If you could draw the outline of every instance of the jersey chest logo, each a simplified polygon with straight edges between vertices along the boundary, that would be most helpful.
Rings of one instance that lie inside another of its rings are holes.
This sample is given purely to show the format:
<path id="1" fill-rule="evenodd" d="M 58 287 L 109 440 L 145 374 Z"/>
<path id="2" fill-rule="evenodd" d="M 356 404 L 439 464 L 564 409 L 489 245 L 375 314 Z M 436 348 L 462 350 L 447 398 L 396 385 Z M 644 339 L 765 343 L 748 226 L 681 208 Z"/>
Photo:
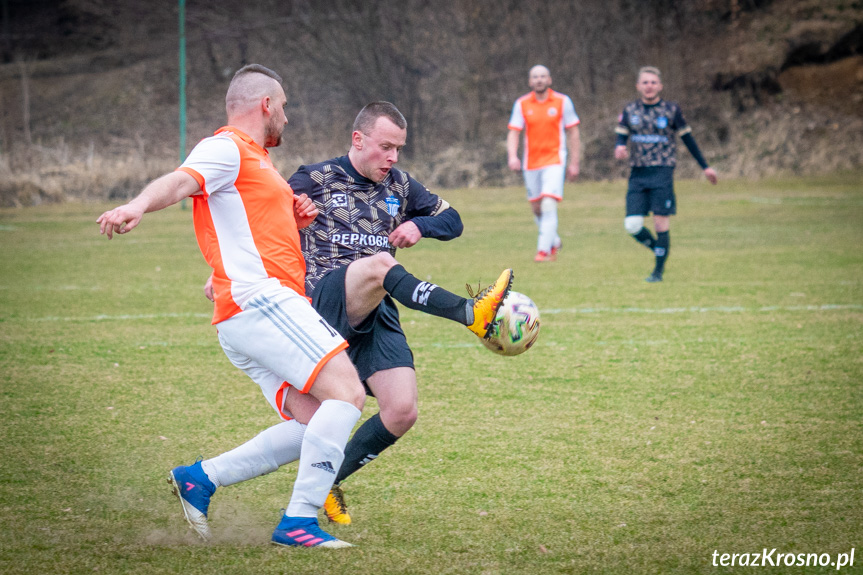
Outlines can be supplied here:
<path id="1" fill-rule="evenodd" d="M 667 117 L 663 116 L 659 116 L 655 121 L 657 128 L 661 129 L 665 129 L 668 125 L 668 121 Z"/>
<path id="2" fill-rule="evenodd" d="M 336 208 L 344 208 L 348 206 L 347 194 L 333 194 L 330 201 L 331 203 L 331 207 Z"/>
<path id="3" fill-rule="evenodd" d="M 548 116 L 550 117 L 554 117 L 556 116 L 558 112 L 557 108 L 553 107 L 550 107 L 547 112 Z"/>
<path id="4" fill-rule="evenodd" d="M 630 125 L 635 126 L 639 125 L 640 123 L 640 118 L 638 114 L 635 113 L 631 113 L 629 119 Z"/>
<path id="5" fill-rule="evenodd" d="M 398 213 L 400 203 L 398 199 L 394 196 L 388 196 L 385 200 L 387 212 L 392 217 L 396 217 Z"/>

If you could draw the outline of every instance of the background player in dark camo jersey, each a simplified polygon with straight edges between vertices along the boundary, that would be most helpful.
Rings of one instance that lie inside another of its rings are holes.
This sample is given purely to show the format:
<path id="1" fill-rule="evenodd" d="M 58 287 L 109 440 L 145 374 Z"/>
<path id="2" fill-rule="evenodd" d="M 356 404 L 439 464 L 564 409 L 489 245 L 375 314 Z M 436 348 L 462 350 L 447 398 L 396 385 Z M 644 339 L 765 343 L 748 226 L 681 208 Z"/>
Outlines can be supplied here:
<path id="1" fill-rule="evenodd" d="M 655 268 L 645 281 L 653 283 L 662 281 L 665 263 L 670 249 L 670 216 L 676 214 L 676 202 L 673 187 L 673 174 L 676 163 L 676 135 L 678 135 L 701 167 L 707 179 L 713 184 L 717 184 L 717 175 L 704 159 L 685 120 L 678 104 L 660 99 L 662 87 L 660 70 L 653 67 L 642 67 L 639 72 L 636 87 L 641 99 L 628 103 L 618 121 L 615 159 L 624 160 L 631 157 L 631 169 L 626 200 L 626 215 L 624 227 L 637 241 L 653 251 L 655 256 Z M 651 211 L 654 217 L 655 238 L 644 225 L 644 219 Z M 631 141 L 632 153 L 627 147 L 627 140 Z"/>

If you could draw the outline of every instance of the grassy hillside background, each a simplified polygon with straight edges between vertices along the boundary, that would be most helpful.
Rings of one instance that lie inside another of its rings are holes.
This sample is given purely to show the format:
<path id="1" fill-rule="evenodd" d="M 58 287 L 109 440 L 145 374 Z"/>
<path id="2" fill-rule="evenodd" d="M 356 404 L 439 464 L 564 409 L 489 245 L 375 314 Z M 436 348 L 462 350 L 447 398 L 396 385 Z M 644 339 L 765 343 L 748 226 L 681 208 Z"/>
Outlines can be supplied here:
<path id="1" fill-rule="evenodd" d="M 634 75 L 640 65 L 658 65 L 664 72 L 665 98 L 680 101 L 706 156 L 723 177 L 757 178 L 777 174 L 816 174 L 863 166 L 863 3 L 859 0 L 655 0 L 635 3 L 628 0 L 546 1 L 535 5 L 514 0 L 429 2 L 415 0 L 206 2 L 186 1 L 188 130 L 188 149 L 224 122 L 223 95 L 231 73 L 247 62 L 265 63 L 282 73 L 290 101 L 287 145 L 274 153 L 278 166 L 288 174 L 300 164 L 345 152 L 351 121 L 361 106 L 374 99 L 392 100 L 403 110 L 411 125 L 403 165 L 432 187 L 519 185 L 519 177 L 505 169 L 506 122 L 514 99 L 527 91 L 526 70 L 539 61 L 551 68 L 555 88 L 572 96 L 582 120 L 584 180 L 622 178 L 627 168 L 612 160 L 613 128 L 623 104 L 634 97 Z M 178 127 L 178 5 L 176 0 L 2 0 L 0 84 L 0 205 L 13 206 L 75 198 L 102 199 L 132 195 L 148 179 L 176 165 L 180 157 Z M 678 170 L 683 177 L 698 176 L 696 163 L 685 157 Z"/>

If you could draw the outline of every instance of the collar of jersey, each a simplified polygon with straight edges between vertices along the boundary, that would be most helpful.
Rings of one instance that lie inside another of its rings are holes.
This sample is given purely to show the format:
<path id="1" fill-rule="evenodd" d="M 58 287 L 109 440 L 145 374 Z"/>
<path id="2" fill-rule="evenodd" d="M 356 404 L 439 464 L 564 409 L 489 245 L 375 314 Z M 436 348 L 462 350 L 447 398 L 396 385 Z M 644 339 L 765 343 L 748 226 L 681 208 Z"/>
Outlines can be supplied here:
<path id="1" fill-rule="evenodd" d="M 639 98 L 639 100 L 638 100 L 642 106 L 646 108 L 650 108 L 655 107 L 663 103 L 663 99 L 661 98 L 656 102 L 652 104 L 648 104 L 643 101 L 643 99 Z"/>
<path id="2" fill-rule="evenodd" d="M 542 101 L 538 100 L 536 93 L 533 91 L 530 92 L 532 100 L 539 104 L 545 104 L 549 103 L 552 99 L 552 97 L 556 95 L 555 91 L 549 88 L 548 90 L 548 94 L 545 100 Z"/>
<path id="3" fill-rule="evenodd" d="M 367 178 L 361 174 L 355 169 L 350 160 L 348 154 L 337 158 L 336 161 L 348 175 L 360 184 L 371 185 L 377 185 L 374 181 Z"/>
<path id="4" fill-rule="evenodd" d="M 226 132 L 229 132 L 234 134 L 242 140 L 257 149 L 261 151 L 263 154 L 268 155 L 268 151 L 255 142 L 252 138 L 240 130 L 235 127 L 227 125 L 229 126 L 224 126 L 218 129 L 214 134 L 215 135 Z"/>

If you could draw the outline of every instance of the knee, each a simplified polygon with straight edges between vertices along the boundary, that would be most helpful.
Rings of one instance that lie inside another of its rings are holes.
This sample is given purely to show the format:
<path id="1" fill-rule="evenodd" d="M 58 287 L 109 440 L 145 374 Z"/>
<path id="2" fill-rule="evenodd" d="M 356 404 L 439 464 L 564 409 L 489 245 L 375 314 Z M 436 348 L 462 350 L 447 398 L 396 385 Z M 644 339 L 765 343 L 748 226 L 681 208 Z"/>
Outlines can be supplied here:
<path id="1" fill-rule="evenodd" d="M 541 214 L 541 202 L 539 201 L 532 201 L 530 203 L 532 211 L 535 216 L 540 216 Z"/>
<path id="2" fill-rule="evenodd" d="M 364 386 L 357 380 L 350 385 L 346 391 L 346 400 L 362 411 L 364 407 L 366 399 L 366 392 Z"/>
<path id="3" fill-rule="evenodd" d="M 625 229 L 628 233 L 632 235 L 637 234 L 641 230 L 643 226 L 644 220 L 643 216 L 627 216 L 624 221 L 624 225 Z"/>
<path id="4" fill-rule="evenodd" d="M 552 197 L 544 197 L 540 202 L 540 208 L 542 213 L 556 214 L 557 208 L 558 200 Z"/>
<path id="5" fill-rule="evenodd" d="M 371 265 L 371 269 L 374 276 L 378 281 L 378 283 L 382 285 L 383 281 L 390 269 L 399 264 L 397 261 L 389 252 L 381 252 L 367 258 Z"/>
<path id="6" fill-rule="evenodd" d="M 381 417 L 389 431 L 395 435 L 400 437 L 410 429 L 415 423 L 418 417 L 418 410 L 416 402 L 405 402 L 383 405 L 381 405 Z"/>
<path id="7" fill-rule="evenodd" d="M 325 399 L 334 399 L 346 402 L 351 404 L 361 411 L 363 410 L 366 399 L 365 387 L 358 380 L 348 383 L 349 380 L 344 380 L 345 384 L 341 386 L 329 397 L 320 399 L 321 402 Z"/>

